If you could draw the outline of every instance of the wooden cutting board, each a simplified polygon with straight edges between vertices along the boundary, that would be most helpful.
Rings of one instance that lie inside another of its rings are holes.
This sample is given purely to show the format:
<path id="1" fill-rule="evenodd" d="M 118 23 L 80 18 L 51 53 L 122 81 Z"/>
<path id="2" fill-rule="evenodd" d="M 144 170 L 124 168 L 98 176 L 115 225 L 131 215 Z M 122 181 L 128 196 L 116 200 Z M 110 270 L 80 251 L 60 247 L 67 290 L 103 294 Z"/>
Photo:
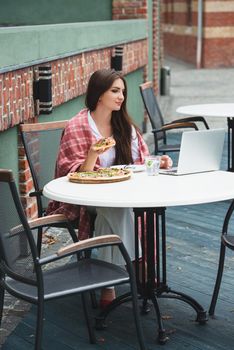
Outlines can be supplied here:
<path id="1" fill-rule="evenodd" d="M 131 173 L 129 170 L 129 172 L 123 175 L 114 176 L 110 177 L 100 177 L 94 178 L 90 177 L 86 178 L 78 178 L 71 176 L 73 175 L 68 174 L 68 178 L 70 182 L 85 184 L 93 184 L 110 183 L 119 182 L 127 180 L 131 178 Z"/>

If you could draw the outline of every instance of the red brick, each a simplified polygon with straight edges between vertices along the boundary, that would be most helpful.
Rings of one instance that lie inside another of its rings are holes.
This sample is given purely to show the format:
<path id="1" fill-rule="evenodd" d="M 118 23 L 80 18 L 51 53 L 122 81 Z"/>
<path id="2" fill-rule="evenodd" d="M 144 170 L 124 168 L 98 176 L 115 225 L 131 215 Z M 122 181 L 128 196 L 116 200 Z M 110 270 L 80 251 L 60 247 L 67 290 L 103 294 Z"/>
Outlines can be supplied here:
<path id="1" fill-rule="evenodd" d="M 222 26 L 222 27 L 229 26 L 234 26 L 234 12 L 213 12 L 211 13 L 205 13 L 204 18 L 204 25 L 207 27 L 213 27 L 213 26 L 217 27 Z"/>
<path id="2" fill-rule="evenodd" d="M 19 178 L 20 182 L 23 182 L 21 183 L 28 181 L 30 178 L 31 180 L 31 173 L 29 168 L 23 171 L 20 171 L 19 174 Z"/>
<path id="3" fill-rule="evenodd" d="M 19 186 L 20 192 L 20 193 L 24 194 L 28 194 L 29 192 L 33 190 L 34 186 L 33 188 L 33 183 L 32 179 L 30 179 L 27 181 L 22 183 L 21 182 Z"/>
<path id="4" fill-rule="evenodd" d="M 36 218 L 38 217 L 37 208 L 36 204 L 35 203 L 30 206 L 26 207 L 25 208 L 25 213 L 27 217 L 30 221 L 31 218 L 31 220 Z"/>
<path id="5" fill-rule="evenodd" d="M 26 159 L 19 159 L 19 168 L 20 170 L 24 170 L 28 168 L 29 167 L 28 163 Z"/>

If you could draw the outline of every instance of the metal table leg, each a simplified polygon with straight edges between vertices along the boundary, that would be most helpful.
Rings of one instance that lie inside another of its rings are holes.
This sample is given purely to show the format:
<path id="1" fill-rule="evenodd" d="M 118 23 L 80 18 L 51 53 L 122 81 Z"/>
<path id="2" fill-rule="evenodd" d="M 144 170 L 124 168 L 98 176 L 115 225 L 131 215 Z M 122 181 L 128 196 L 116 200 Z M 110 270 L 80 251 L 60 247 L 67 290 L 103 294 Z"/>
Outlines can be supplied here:
<path id="1" fill-rule="evenodd" d="M 166 208 L 134 208 L 135 220 L 135 260 L 136 278 L 139 295 L 142 300 L 142 314 L 150 312 L 150 305 L 148 301 L 152 301 L 156 313 L 158 324 L 158 337 L 159 343 L 164 344 L 168 339 L 164 326 L 158 302 L 158 298 L 172 298 L 180 300 L 190 305 L 197 313 L 196 321 L 203 325 L 207 320 L 206 312 L 203 308 L 195 299 L 183 293 L 170 289 L 167 283 L 166 248 L 166 233 L 165 212 Z M 105 328 L 105 319 L 109 313 L 117 306 L 125 302 L 130 300 L 130 294 L 127 293 L 117 298 L 100 313 L 96 320 L 96 328 Z M 142 255 L 139 251 L 139 236 L 141 241 Z"/>
<path id="2" fill-rule="evenodd" d="M 200 304 L 193 298 L 183 293 L 171 289 L 167 284 L 166 255 L 166 233 L 165 212 L 166 208 L 134 208 L 136 227 L 135 226 L 136 238 L 140 235 L 142 248 L 142 256 L 141 260 L 137 254 L 136 259 L 140 261 L 137 269 L 136 270 L 138 290 L 143 300 L 143 312 L 146 305 L 148 310 L 148 300 L 152 300 L 158 320 L 158 338 L 160 343 L 165 343 L 167 340 L 166 332 L 164 328 L 159 306 L 157 299 L 160 298 L 174 298 L 187 303 L 196 311 L 197 316 L 195 320 L 203 325 L 207 320 L 206 312 Z"/>

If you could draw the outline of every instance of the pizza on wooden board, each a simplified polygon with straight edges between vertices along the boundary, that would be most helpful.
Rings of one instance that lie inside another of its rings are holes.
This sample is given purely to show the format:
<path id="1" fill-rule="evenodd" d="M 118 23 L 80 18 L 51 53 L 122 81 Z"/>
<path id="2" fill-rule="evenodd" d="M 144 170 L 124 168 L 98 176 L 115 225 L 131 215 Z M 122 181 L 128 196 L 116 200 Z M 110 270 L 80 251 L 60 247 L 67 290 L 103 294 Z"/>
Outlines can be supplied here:
<path id="1" fill-rule="evenodd" d="M 114 146 L 115 146 L 116 142 L 115 141 L 112 137 L 107 137 L 109 138 L 103 138 L 99 140 L 93 145 L 93 149 L 96 151 L 100 150 L 104 151 Z"/>
<path id="2" fill-rule="evenodd" d="M 82 183 L 105 183 L 118 182 L 130 179 L 132 173 L 131 170 L 127 169 L 116 168 L 112 167 L 114 168 L 101 168 L 96 171 L 78 172 L 69 173 L 68 176 L 69 181 L 73 182 Z"/>

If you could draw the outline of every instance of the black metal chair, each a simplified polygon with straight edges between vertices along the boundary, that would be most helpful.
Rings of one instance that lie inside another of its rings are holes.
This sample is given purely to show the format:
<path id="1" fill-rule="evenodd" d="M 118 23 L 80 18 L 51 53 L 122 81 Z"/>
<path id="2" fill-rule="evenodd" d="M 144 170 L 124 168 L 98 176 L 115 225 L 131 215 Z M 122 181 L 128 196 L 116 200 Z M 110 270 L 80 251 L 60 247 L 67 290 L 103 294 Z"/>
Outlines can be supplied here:
<path id="1" fill-rule="evenodd" d="M 68 121 L 69 120 L 59 121 L 27 124 L 19 124 L 20 132 L 25 152 L 29 165 L 33 181 L 34 189 L 30 194 L 30 197 L 36 197 L 38 212 L 38 217 L 44 216 L 49 201 L 42 193 L 44 185 L 54 178 L 55 166 L 61 138 L 64 129 Z M 41 226 L 38 230 L 37 241 L 37 246 L 40 255 L 42 240 L 42 230 Z M 96 216 L 96 212 L 90 212 L 91 232 L 94 230 L 94 223 Z M 77 226 L 79 224 L 73 223 Z"/>
<path id="2" fill-rule="evenodd" d="M 34 191 L 30 192 L 29 197 L 36 197 L 37 208 L 38 212 L 38 217 L 43 217 L 45 213 L 49 201 L 42 193 L 44 185 L 52 179 L 54 178 L 55 165 L 62 133 L 66 125 L 67 119 L 62 121 L 26 124 L 20 124 L 19 128 L 23 145 L 33 181 Z M 42 230 L 41 226 L 38 230 L 37 241 L 37 246 L 40 255 L 42 240 Z"/>
<path id="3" fill-rule="evenodd" d="M 219 259 L 219 263 L 216 280 L 212 297 L 211 303 L 209 309 L 209 315 L 213 316 L 215 312 L 215 309 L 217 301 L 221 283 L 223 273 L 224 265 L 225 258 L 226 248 L 228 248 L 234 251 L 234 235 L 229 233 L 228 232 L 229 224 L 232 217 L 233 212 L 234 208 L 234 201 L 232 201 L 231 205 L 230 205 L 224 220 L 221 237 L 220 254 Z"/>
<path id="4" fill-rule="evenodd" d="M 170 152 L 178 152 L 180 149 L 180 144 L 167 144 L 167 131 L 177 129 L 192 128 L 198 130 L 197 125 L 193 122 L 201 122 L 204 124 L 205 128 L 210 129 L 206 121 L 203 117 L 194 117 L 182 118 L 169 123 L 165 124 L 157 99 L 154 93 L 152 82 L 149 81 L 140 85 L 140 91 L 146 111 L 149 117 L 154 137 L 154 154 L 162 153 L 164 154 Z"/>
<path id="5" fill-rule="evenodd" d="M 60 121 L 28 124 L 20 124 L 19 128 L 25 152 L 29 165 L 33 181 L 35 191 L 30 193 L 30 197 L 36 197 L 38 212 L 38 216 L 42 217 L 44 214 L 48 204 L 48 199 L 42 195 L 42 191 L 45 184 L 50 180 L 54 178 L 55 165 L 62 133 L 67 123 L 67 120 Z"/>
<path id="6" fill-rule="evenodd" d="M 17 190 L 11 170 L 0 169 L 0 295 L 0 325 L 2 320 L 5 291 L 16 297 L 37 305 L 37 319 L 35 345 L 35 350 L 41 350 L 42 340 L 44 305 L 46 301 L 74 294 L 80 293 L 90 340 L 91 344 L 96 342 L 92 321 L 88 311 L 87 292 L 102 288 L 123 284 L 128 284 L 131 292 L 134 318 L 140 347 L 141 350 L 146 350 L 141 326 L 138 307 L 136 283 L 131 260 L 120 238 L 116 235 L 101 236 L 73 243 L 60 249 L 55 253 L 49 256 L 40 258 L 31 229 L 60 223 L 68 229 L 72 237 L 76 237 L 75 232 L 70 224 L 63 215 L 53 215 L 28 221 L 24 213 Z M 126 264 L 126 269 L 104 261 L 86 257 L 85 250 L 96 249 L 105 246 L 118 246 Z M 76 259 L 69 259 L 73 255 Z"/>

